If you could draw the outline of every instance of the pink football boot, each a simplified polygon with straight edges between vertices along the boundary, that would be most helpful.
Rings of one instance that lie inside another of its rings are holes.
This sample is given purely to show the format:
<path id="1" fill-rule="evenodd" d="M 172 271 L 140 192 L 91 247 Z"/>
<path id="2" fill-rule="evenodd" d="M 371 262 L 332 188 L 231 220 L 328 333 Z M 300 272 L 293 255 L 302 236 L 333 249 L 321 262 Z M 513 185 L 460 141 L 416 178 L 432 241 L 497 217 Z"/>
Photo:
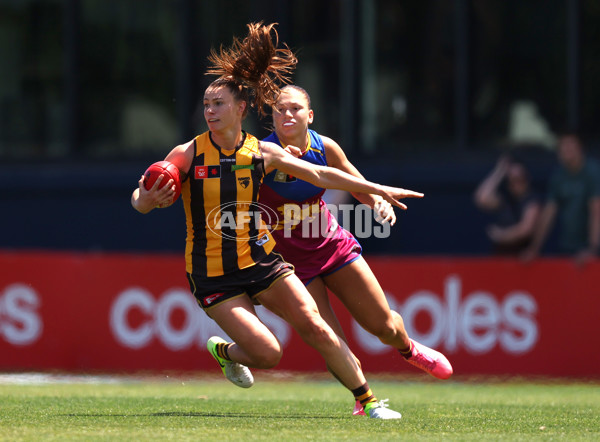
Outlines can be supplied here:
<path id="1" fill-rule="evenodd" d="M 443 354 L 425 346 L 411 339 L 413 345 L 412 356 L 405 361 L 419 368 L 433 376 L 439 379 L 448 379 L 453 373 L 453 369 L 450 363 Z"/>

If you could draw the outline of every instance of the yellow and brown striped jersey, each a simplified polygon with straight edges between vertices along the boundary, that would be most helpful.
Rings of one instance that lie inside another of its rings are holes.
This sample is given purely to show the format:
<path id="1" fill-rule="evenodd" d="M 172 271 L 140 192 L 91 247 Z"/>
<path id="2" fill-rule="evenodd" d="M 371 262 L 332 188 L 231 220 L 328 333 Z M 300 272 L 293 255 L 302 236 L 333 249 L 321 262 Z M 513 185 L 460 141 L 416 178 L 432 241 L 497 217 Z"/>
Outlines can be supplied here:
<path id="1" fill-rule="evenodd" d="M 186 246 L 186 271 L 201 277 L 221 276 L 253 265 L 270 253 L 274 246 L 274 239 L 261 221 L 259 207 L 257 203 L 259 188 L 264 175 L 264 166 L 257 138 L 244 132 L 244 138 L 240 146 L 231 150 L 222 149 L 211 140 L 210 132 L 205 132 L 194 139 L 194 157 L 187 178 L 182 185 L 182 195 L 186 216 L 187 233 Z"/>

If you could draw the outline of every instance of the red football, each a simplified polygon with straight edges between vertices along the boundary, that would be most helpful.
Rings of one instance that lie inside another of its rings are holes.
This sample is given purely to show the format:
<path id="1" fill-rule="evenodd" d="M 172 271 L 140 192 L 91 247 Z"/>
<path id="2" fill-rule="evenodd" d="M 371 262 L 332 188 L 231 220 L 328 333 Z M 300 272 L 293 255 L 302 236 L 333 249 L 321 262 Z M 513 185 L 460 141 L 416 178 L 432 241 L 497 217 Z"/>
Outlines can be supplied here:
<path id="1" fill-rule="evenodd" d="M 168 183 L 170 179 L 173 179 L 175 187 L 175 195 L 171 203 L 159 205 L 160 208 L 164 208 L 173 204 L 178 198 L 181 192 L 181 182 L 178 168 L 170 162 L 166 161 L 159 161 L 150 165 L 144 174 L 144 187 L 148 190 L 153 186 L 155 182 L 161 174 L 164 175 L 159 188 L 161 188 Z"/>

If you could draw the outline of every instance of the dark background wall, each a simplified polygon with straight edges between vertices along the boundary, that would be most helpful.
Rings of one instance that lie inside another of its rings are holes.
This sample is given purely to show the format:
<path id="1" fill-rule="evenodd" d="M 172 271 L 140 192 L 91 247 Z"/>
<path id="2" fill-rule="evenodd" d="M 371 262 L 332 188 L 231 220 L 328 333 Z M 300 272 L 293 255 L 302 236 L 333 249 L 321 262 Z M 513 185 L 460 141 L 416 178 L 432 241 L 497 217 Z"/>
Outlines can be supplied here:
<path id="1" fill-rule="evenodd" d="M 279 38 L 296 52 L 300 61 L 293 81 L 309 90 L 316 115 L 314 129 L 337 140 L 367 179 L 426 192 L 426 199 L 411 202 L 388 239 L 361 239 L 367 253 L 440 254 L 487 254 L 490 248 L 483 229 L 490 219 L 474 207 L 471 194 L 502 152 L 516 152 L 528 160 L 537 190 L 543 194 L 555 160 L 556 133 L 566 128 L 582 133 L 591 156 L 599 157 L 600 131 L 596 116 L 600 97 L 600 37 L 600 8 L 595 0 L 555 0 L 523 2 L 519 0 L 344 0 L 287 2 L 264 0 L 222 2 L 139 0 L 112 2 L 92 0 L 0 1 L 0 249 L 42 248 L 99 251 L 182 250 L 185 231 L 183 211 L 172 208 L 143 216 L 130 209 L 129 198 L 139 176 L 151 162 L 162 159 L 171 148 L 206 129 L 197 105 L 208 79 L 204 75 L 208 51 L 245 34 L 248 21 L 278 22 Z M 262 137 L 269 123 L 251 116 L 245 123 L 246 130 Z M 544 252 L 555 251 L 552 238 Z"/>
<path id="2" fill-rule="evenodd" d="M 2 208 L 0 242 L 5 249 L 34 248 L 94 251 L 178 251 L 184 250 L 185 220 L 180 200 L 169 209 L 155 210 L 147 215 L 141 215 L 130 207 L 131 192 L 137 185 L 137 180 L 151 160 L 127 163 L 99 162 L 93 165 L 59 164 L 23 164 L 2 167 L 0 177 L 0 204 Z M 409 209 L 405 212 L 397 210 L 398 221 L 389 238 L 369 238 L 359 239 L 367 254 L 487 254 L 491 251 L 483 229 L 492 218 L 476 209 L 472 200 L 472 193 L 478 182 L 494 163 L 492 159 L 461 160 L 446 158 L 441 155 L 437 158 L 415 159 L 382 167 L 380 159 L 359 159 L 354 162 L 368 179 L 387 184 L 400 186 L 424 192 L 426 196 L 421 200 L 406 200 Z M 541 192 L 545 185 L 545 178 L 554 166 L 554 156 L 550 153 L 542 151 L 535 153 L 534 184 Z M 552 236 L 545 249 L 549 254 L 556 250 Z"/>

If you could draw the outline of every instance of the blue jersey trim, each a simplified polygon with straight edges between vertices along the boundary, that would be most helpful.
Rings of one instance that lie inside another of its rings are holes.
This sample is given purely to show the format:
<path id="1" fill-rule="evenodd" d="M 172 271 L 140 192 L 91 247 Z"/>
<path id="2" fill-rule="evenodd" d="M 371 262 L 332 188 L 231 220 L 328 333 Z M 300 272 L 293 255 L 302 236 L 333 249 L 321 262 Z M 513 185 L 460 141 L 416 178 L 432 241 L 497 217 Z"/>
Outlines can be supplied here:
<path id="1" fill-rule="evenodd" d="M 276 170 L 264 176 L 263 184 L 268 186 L 279 195 L 284 198 L 296 201 L 304 201 L 311 200 L 323 193 L 325 189 L 313 185 L 305 181 L 296 179 Z M 309 129 L 310 145 L 301 158 L 301 159 L 316 165 L 327 166 L 324 143 L 320 135 Z M 272 142 L 282 146 L 280 141 L 275 132 L 266 137 L 263 141 Z"/>

